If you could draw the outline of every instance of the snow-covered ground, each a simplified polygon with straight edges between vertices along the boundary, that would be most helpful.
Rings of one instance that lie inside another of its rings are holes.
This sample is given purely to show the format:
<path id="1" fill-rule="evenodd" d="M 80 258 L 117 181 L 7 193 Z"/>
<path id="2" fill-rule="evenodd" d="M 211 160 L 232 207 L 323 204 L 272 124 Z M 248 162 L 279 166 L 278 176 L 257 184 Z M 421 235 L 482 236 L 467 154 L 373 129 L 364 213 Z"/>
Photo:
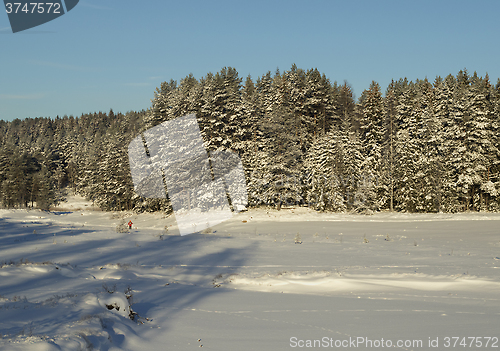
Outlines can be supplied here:
<path id="1" fill-rule="evenodd" d="M 382 213 L 371 216 L 315 213 L 305 208 L 274 210 L 250 210 L 199 234 L 179 236 L 174 218 L 159 214 L 110 213 L 96 210 L 81 198 L 73 197 L 57 211 L 0 210 L 0 350 L 193 350 L 201 347 L 211 350 L 284 350 L 300 348 L 361 349 L 389 348 L 405 350 L 481 349 L 500 349 L 500 214 L 398 214 Z M 134 223 L 131 231 L 124 230 L 129 219 Z"/>

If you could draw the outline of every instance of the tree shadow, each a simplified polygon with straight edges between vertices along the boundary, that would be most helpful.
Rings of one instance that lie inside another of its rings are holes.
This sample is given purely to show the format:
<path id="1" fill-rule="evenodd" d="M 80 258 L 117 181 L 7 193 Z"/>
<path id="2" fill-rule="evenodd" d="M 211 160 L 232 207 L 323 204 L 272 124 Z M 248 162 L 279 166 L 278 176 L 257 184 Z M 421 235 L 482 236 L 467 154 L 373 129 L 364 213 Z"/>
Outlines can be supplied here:
<path id="1" fill-rule="evenodd" d="M 227 289 L 216 289 L 210 283 L 218 274 L 230 272 L 235 274 L 250 259 L 257 243 L 243 245 L 230 236 L 195 234 L 184 236 L 167 235 L 160 240 L 155 230 L 146 230 L 134 235 L 118 233 L 112 228 L 87 226 L 82 228 L 53 223 L 49 226 L 42 223 L 31 226 L 16 220 L 0 218 L 0 251 L 0 264 L 5 263 L 0 270 L 3 275 L 0 284 L 1 293 L 8 298 L 15 296 L 26 296 L 30 303 L 37 303 L 55 295 L 73 294 L 79 295 L 103 293 L 104 284 L 122 293 L 127 287 L 132 290 L 134 303 L 131 308 L 140 316 L 134 321 L 123 318 L 122 322 L 135 337 L 141 338 L 150 328 L 140 324 L 138 320 L 145 324 L 161 324 L 163 329 L 175 323 L 177 313 L 200 304 L 203 300 L 215 295 L 227 293 Z M 148 320 L 150 315 L 166 306 L 175 306 L 175 310 L 170 310 L 165 320 Z M 18 322 L 20 328 L 32 323 L 27 312 L 25 323 Z M 122 345 L 122 336 L 117 335 L 112 341 Z M 104 309 L 100 312 L 105 316 L 113 313 Z M 53 234 L 58 242 L 53 244 Z M 60 241 L 72 241 L 65 244 Z"/>

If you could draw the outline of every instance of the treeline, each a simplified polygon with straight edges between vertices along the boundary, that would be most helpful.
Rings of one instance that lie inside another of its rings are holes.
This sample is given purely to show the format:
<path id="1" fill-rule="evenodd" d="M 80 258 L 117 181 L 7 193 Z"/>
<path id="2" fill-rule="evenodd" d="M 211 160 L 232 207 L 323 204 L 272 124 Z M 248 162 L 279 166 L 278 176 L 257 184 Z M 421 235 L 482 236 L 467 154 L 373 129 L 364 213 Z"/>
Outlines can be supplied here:
<path id="1" fill-rule="evenodd" d="M 68 189 L 83 195 L 105 209 L 132 209 L 137 206 L 130 175 L 126 144 L 140 131 L 146 111 L 114 114 L 112 110 L 108 113 L 84 114 L 77 118 L 66 116 L 54 119 L 40 118 L 21 120 L 17 119 L 11 122 L 0 121 L 0 202 L 3 207 L 16 208 L 36 207 L 47 209 L 61 201 Z"/>
<path id="2" fill-rule="evenodd" d="M 128 162 L 127 148 L 130 141 L 140 133 L 164 121 L 191 113 L 196 114 L 207 150 L 230 149 L 240 154 L 245 169 L 250 206 L 308 205 L 318 210 L 367 212 L 385 210 L 416 212 L 497 211 L 499 207 L 500 135 L 500 81 L 493 86 L 487 78 L 461 71 L 455 76 L 437 77 L 432 83 L 426 79 L 413 82 L 403 79 L 391 83 L 383 93 L 376 81 L 355 100 L 350 85 L 333 83 L 316 69 L 302 70 L 293 65 L 289 71 L 264 74 L 255 81 L 249 77 L 243 80 L 234 68 L 225 68 L 215 74 L 210 73 L 199 80 L 190 75 L 180 81 L 164 82 L 156 89 L 150 110 L 125 114 L 103 113 L 87 114 L 77 118 L 33 119 L 0 122 L 0 166 L 1 202 L 4 207 L 50 207 L 62 198 L 61 190 L 68 186 L 107 210 L 169 211 L 171 207 L 166 199 L 144 199 L 134 193 Z"/>

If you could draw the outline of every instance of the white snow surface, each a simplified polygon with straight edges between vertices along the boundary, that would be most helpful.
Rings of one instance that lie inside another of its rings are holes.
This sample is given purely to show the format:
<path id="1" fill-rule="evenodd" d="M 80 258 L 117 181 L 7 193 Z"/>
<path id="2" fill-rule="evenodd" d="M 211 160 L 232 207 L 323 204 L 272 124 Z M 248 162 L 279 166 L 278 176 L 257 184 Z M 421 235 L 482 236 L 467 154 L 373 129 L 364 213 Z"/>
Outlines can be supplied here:
<path id="1" fill-rule="evenodd" d="M 97 210 L 82 198 L 72 197 L 52 212 L 33 210 L 0 210 L 0 350 L 192 350 L 201 347 L 211 350 L 288 350 L 310 345 L 325 349 L 325 338 L 330 339 L 329 349 L 345 349 L 353 347 L 333 347 L 336 340 L 391 340 L 394 349 L 409 350 L 454 349 L 445 347 L 446 337 L 475 338 L 484 342 L 482 346 L 464 347 L 469 350 L 498 349 L 500 332 L 500 215 L 488 213 L 442 214 L 403 214 L 379 213 L 371 216 L 317 213 L 306 208 L 288 208 L 280 210 L 254 209 L 236 214 L 229 220 L 196 234 L 180 236 L 173 216 L 158 213 L 106 212 Z M 134 223 L 131 231 L 120 232 L 117 228 L 130 220 Z M 398 341 L 423 341 L 419 344 L 394 345 Z M 429 338 L 439 342 L 439 348 L 429 347 Z M 358 344 L 358 349 L 375 349 L 369 344 Z M 491 337 L 488 348 L 484 344 Z"/>

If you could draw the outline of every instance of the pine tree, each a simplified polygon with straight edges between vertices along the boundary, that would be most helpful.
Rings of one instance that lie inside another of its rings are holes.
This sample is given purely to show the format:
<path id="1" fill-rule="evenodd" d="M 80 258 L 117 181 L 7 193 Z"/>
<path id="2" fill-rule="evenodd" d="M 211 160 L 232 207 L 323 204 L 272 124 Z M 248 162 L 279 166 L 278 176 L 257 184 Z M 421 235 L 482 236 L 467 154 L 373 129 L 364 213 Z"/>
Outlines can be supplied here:
<path id="1" fill-rule="evenodd" d="M 202 103 L 199 114 L 197 116 L 206 147 L 208 151 L 220 149 L 232 149 L 235 143 L 234 136 L 238 134 L 238 124 L 241 117 L 241 81 L 235 68 L 224 68 L 216 74 L 208 74 L 202 82 L 203 88 Z"/>
<path id="2" fill-rule="evenodd" d="M 301 126 L 296 114 L 293 102 L 290 98 L 290 92 L 286 74 L 282 75 L 277 72 L 268 88 L 264 87 L 265 93 L 271 96 L 263 96 L 265 109 L 264 119 L 262 124 L 264 147 L 260 164 L 257 168 L 263 173 L 264 188 L 259 195 L 264 203 L 281 208 L 281 204 L 296 204 L 303 201 L 301 172 L 302 162 L 302 152 L 300 145 Z M 266 83 L 266 76 L 262 80 Z"/>
<path id="3" fill-rule="evenodd" d="M 258 162 L 258 155 L 259 151 L 262 147 L 262 132 L 260 126 L 260 120 L 257 114 L 257 95 L 256 88 L 250 76 L 248 76 L 242 89 L 241 116 L 241 120 L 239 124 L 238 133 L 235 137 L 236 141 L 233 146 L 235 151 L 240 155 L 246 176 L 247 188 L 251 181 L 251 176 Z"/>
<path id="4" fill-rule="evenodd" d="M 36 189 L 36 193 L 32 195 L 36 203 L 37 207 L 41 209 L 47 210 L 53 205 L 57 203 L 56 193 L 55 191 L 56 187 L 55 180 L 48 167 L 45 161 L 41 167 L 40 171 L 35 175 L 34 184 L 34 189 Z"/>
<path id="5" fill-rule="evenodd" d="M 363 159 L 361 146 L 349 122 L 350 118 L 346 116 L 342 120 L 340 127 L 334 126 L 326 135 L 322 135 L 315 139 L 309 151 L 305 164 L 308 177 L 307 202 L 310 206 L 319 210 L 340 211 L 367 211 L 363 180 L 360 173 L 360 168 Z"/>
<path id="6" fill-rule="evenodd" d="M 152 107 L 149 113 L 146 118 L 146 128 L 148 129 L 162 123 L 163 122 L 172 118 L 171 116 L 173 105 L 178 106 L 179 94 L 179 90 L 177 86 L 177 82 L 171 79 L 170 82 L 162 82 L 159 88 L 156 88 L 152 102 Z"/>
<path id="7" fill-rule="evenodd" d="M 417 169 L 414 161 L 419 158 L 418 149 L 415 140 L 417 134 L 415 116 L 413 112 L 415 92 L 414 88 L 411 86 L 399 96 L 396 111 L 396 122 L 398 126 L 395 142 L 394 185 L 394 204 L 396 209 L 401 211 L 412 212 L 416 212 L 416 179 Z"/>
<path id="8" fill-rule="evenodd" d="M 308 134 L 314 138 L 318 135 L 324 135 L 329 131 L 334 121 L 334 110 L 331 84 L 324 74 L 323 75 L 316 69 L 307 70 L 305 86 L 304 113 L 308 117 L 307 120 L 309 123 Z"/>
<path id="9" fill-rule="evenodd" d="M 495 195 L 495 189 L 490 179 L 490 173 L 492 168 L 496 166 L 497 160 L 498 150 L 495 144 L 496 135 L 492 126 L 494 107 L 492 101 L 492 92 L 488 77 L 484 79 L 478 77 L 475 73 L 470 88 L 467 93 L 467 99 L 468 103 L 467 107 L 468 117 L 465 123 L 466 141 L 466 150 L 465 157 L 467 165 L 465 176 L 472 179 L 471 193 L 470 196 L 472 201 L 471 206 L 471 210 L 478 210 L 485 209 L 484 197 L 488 203 L 492 191 Z"/>
<path id="10" fill-rule="evenodd" d="M 383 158 L 382 170 L 385 175 L 388 196 L 389 198 L 389 209 L 392 213 L 394 209 L 394 185 L 395 181 L 394 177 L 395 169 L 395 144 L 397 131 L 396 116 L 396 111 L 398 103 L 396 94 L 395 83 L 393 80 L 387 90 L 384 102 L 385 104 L 385 112 L 384 123 L 385 137 L 384 135 L 385 142 L 382 149 L 382 160 Z"/>
<path id="11" fill-rule="evenodd" d="M 383 167 L 382 152 L 382 146 L 385 142 L 384 137 L 384 127 L 383 122 L 384 110 L 384 106 L 379 84 L 373 81 L 368 90 L 363 93 L 360 102 L 360 107 L 362 115 L 361 124 L 361 140 L 363 147 L 363 154 L 364 158 L 361 167 L 362 179 L 362 186 L 364 201 L 368 210 L 378 210 L 387 202 L 388 196 L 388 190 L 385 185 L 386 181 L 385 176 L 382 171 Z"/>
<path id="12" fill-rule="evenodd" d="M 418 185 L 417 189 L 416 210 L 426 212 L 439 212 L 441 207 L 443 176 L 443 162 L 441 155 L 440 149 L 443 142 L 442 128 L 434 110 L 435 106 L 433 86 L 426 80 L 420 81 L 417 87 L 418 91 L 416 101 L 418 115 L 416 116 L 417 122 L 417 131 L 416 144 L 418 149 L 420 150 L 419 157 L 416 162 L 417 173 L 416 184 Z"/>
<path id="13" fill-rule="evenodd" d="M 494 101 L 494 113 L 492 117 L 493 119 L 491 123 L 491 126 L 493 134 L 493 140 L 494 144 L 499 151 L 500 149 L 500 77 L 493 91 Z M 491 174 L 490 179 L 496 189 L 490 191 L 490 195 L 496 197 L 496 202 L 491 201 L 488 207 L 492 210 L 498 211 L 500 207 L 500 154 L 497 154 L 495 163 L 491 170 Z"/>

